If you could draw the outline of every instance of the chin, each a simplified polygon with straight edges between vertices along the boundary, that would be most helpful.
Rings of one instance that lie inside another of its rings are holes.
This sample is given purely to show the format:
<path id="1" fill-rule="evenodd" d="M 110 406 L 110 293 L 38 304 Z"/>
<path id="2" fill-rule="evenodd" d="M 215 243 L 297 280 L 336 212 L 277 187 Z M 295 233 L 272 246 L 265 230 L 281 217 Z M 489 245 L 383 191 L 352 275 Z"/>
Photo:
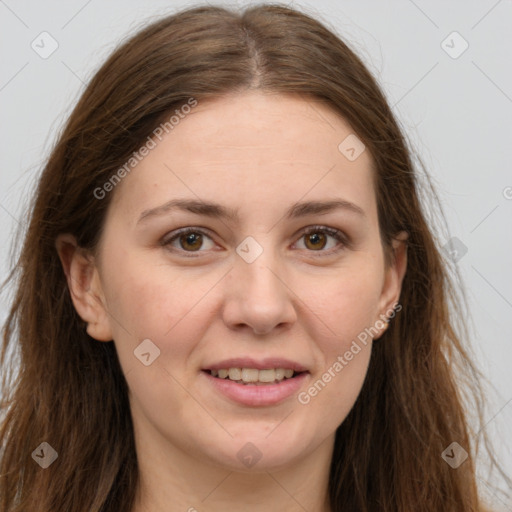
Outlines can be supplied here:
<path id="1" fill-rule="evenodd" d="M 304 435 L 293 435 L 283 428 L 286 420 L 279 426 L 274 422 L 271 428 L 263 430 L 242 431 L 235 433 L 230 430 L 234 437 L 224 442 L 221 450 L 211 451 L 214 447 L 210 444 L 207 448 L 209 457 L 217 464 L 231 471 L 253 473 L 264 471 L 278 471 L 288 466 L 303 455 L 305 449 L 308 445 Z M 281 432 L 277 431 L 282 428 Z"/>

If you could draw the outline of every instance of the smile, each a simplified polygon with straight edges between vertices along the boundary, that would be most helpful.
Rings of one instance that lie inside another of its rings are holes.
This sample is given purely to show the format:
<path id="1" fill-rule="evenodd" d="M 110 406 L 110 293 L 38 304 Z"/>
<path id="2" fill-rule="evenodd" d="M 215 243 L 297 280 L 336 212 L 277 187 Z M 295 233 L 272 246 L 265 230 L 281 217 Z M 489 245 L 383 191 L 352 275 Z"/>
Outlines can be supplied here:
<path id="1" fill-rule="evenodd" d="M 310 375 L 308 371 L 298 372 L 291 369 L 278 368 L 274 369 L 231 368 L 215 370 L 204 370 L 200 372 L 206 379 L 206 383 L 214 390 L 215 394 L 220 395 L 239 405 L 255 407 L 276 405 L 298 393 L 303 386 L 305 381 Z"/>
<path id="2" fill-rule="evenodd" d="M 293 369 L 285 368 L 258 369 L 252 368 L 227 368 L 229 369 L 210 370 L 211 375 L 220 379 L 228 379 L 235 382 L 243 384 L 258 384 L 262 385 L 279 382 L 296 376 L 299 372 L 295 372 Z"/>

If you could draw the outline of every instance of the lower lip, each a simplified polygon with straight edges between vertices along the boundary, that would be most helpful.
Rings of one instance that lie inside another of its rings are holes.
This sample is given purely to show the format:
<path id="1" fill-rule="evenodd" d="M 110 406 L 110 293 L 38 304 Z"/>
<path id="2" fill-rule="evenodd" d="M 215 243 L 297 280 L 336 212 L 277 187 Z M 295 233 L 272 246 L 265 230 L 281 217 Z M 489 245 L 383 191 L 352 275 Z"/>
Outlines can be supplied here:
<path id="1" fill-rule="evenodd" d="M 292 378 L 286 379 L 276 384 L 255 385 L 247 384 L 240 384 L 228 379 L 222 379 L 212 376 L 208 371 L 201 372 L 215 388 L 218 391 L 232 400 L 243 405 L 254 406 L 267 406 L 277 404 L 298 392 L 308 375 L 308 372 L 304 372 Z"/>

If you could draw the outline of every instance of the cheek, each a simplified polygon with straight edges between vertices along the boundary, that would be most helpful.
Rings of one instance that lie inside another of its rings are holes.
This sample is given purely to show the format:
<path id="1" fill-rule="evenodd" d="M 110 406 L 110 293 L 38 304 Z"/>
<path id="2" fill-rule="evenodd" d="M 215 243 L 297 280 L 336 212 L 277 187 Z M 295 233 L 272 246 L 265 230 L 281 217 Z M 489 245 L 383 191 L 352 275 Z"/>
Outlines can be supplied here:
<path id="1" fill-rule="evenodd" d="M 327 352 L 346 350 L 346 346 L 363 331 L 373 325 L 378 317 L 378 309 L 381 292 L 381 286 L 382 276 L 375 265 L 371 261 L 365 265 L 361 265 L 359 270 L 353 267 L 340 272 L 336 277 L 330 277 L 317 287 L 315 293 L 310 295 L 308 301 L 311 309 L 328 328 L 321 331 L 327 333 L 325 347 Z"/>
<path id="2" fill-rule="evenodd" d="M 165 277 L 169 278 L 169 272 L 164 276 L 157 268 L 127 263 L 119 265 L 108 281 L 108 288 L 114 291 L 109 301 L 112 332 L 121 367 L 126 378 L 135 406 L 145 411 L 144 416 L 150 418 L 158 413 L 164 423 L 171 421 L 172 417 L 162 411 L 162 406 L 178 417 L 184 409 L 196 407 L 181 383 L 185 377 L 184 372 L 190 357 L 208 325 L 205 308 L 206 301 L 201 301 L 218 279 L 205 279 L 191 286 L 191 279 L 184 276 L 174 276 L 167 282 Z M 149 351 L 150 364 L 147 366 L 136 356 Z M 137 348 L 148 338 L 153 345 L 143 345 L 149 348 L 142 351 Z M 123 275 L 133 276 L 123 280 Z"/>
<path id="3" fill-rule="evenodd" d="M 123 366 L 128 369 L 134 364 L 133 350 L 145 339 L 149 339 L 160 349 L 160 363 L 165 362 L 166 366 L 176 366 L 193 351 L 194 343 L 202 338 L 204 329 L 209 325 L 209 313 L 206 309 L 209 303 L 208 297 L 221 277 L 215 273 L 195 278 L 188 271 L 170 272 L 165 266 L 153 265 L 136 258 L 126 258 L 123 262 L 112 258 L 110 268 L 105 268 L 106 284 L 104 290 L 107 300 L 113 337 Z"/>
<path id="4" fill-rule="evenodd" d="M 316 336 L 316 344 L 320 354 L 321 363 L 312 378 L 310 384 L 303 394 L 298 396 L 299 403 L 311 406 L 325 416 L 325 428 L 333 430 L 342 423 L 352 408 L 362 388 L 366 375 L 371 354 L 372 342 L 371 327 L 374 321 L 375 300 L 373 294 L 363 294 L 351 295 L 346 288 L 345 293 L 332 295 L 332 302 L 324 307 L 324 316 L 329 329 L 327 336 Z M 317 332 L 327 332 L 324 328 L 319 328 Z"/>
<path id="5" fill-rule="evenodd" d="M 350 273 L 341 272 L 336 282 L 330 281 L 317 288 L 317 293 L 310 295 L 308 300 L 317 318 L 316 343 L 321 355 L 321 364 L 305 394 L 299 397 L 299 402 L 305 404 L 309 403 L 316 408 L 330 411 L 328 420 L 332 427 L 339 425 L 350 411 L 359 394 L 365 378 L 371 354 L 372 330 L 378 317 L 378 304 L 380 293 L 381 276 L 376 267 L 368 263 L 358 272 L 354 267 Z"/>
<path id="6" fill-rule="evenodd" d="M 329 363 L 322 373 L 314 379 L 306 390 L 306 394 L 301 397 L 303 402 L 309 399 L 311 403 L 316 402 L 314 406 L 319 410 L 327 411 L 329 415 L 329 421 L 333 429 L 340 425 L 349 413 L 358 397 L 365 379 L 371 354 L 371 342 L 365 344 L 356 342 L 350 344 L 346 351 L 340 351 Z"/>

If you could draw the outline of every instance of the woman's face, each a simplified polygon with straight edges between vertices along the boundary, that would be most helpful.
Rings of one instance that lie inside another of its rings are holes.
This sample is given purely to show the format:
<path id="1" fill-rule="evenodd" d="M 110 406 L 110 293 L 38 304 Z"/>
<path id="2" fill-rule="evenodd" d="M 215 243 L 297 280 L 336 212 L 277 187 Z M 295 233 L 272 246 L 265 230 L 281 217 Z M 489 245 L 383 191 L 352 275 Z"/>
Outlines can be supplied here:
<path id="1" fill-rule="evenodd" d="M 400 253 L 393 267 L 386 268 L 380 239 L 370 153 L 359 146 L 350 126 L 324 105 L 296 97 L 248 92 L 198 104 L 165 135 L 114 189 L 89 292 L 96 296 L 94 317 L 88 316 L 90 334 L 100 340 L 113 339 L 130 391 L 130 401 L 139 450 L 157 446 L 165 453 L 184 452 L 196 459 L 236 470 L 283 468 L 313 453 L 325 440 L 331 449 L 335 431 L 351 410 L 363 384 L 371 352 L 371 333 L 377 338 L 383 333 L 382 315 L 389 315 L 397 300 L 405 266 L 405 255 Z M 288 380 L 283 369 L 298 372 Z M 258 379 L 261 384 L 239 382 Z M 178 234 L 184 228 L 191 229 L 189 234 Z"/>

